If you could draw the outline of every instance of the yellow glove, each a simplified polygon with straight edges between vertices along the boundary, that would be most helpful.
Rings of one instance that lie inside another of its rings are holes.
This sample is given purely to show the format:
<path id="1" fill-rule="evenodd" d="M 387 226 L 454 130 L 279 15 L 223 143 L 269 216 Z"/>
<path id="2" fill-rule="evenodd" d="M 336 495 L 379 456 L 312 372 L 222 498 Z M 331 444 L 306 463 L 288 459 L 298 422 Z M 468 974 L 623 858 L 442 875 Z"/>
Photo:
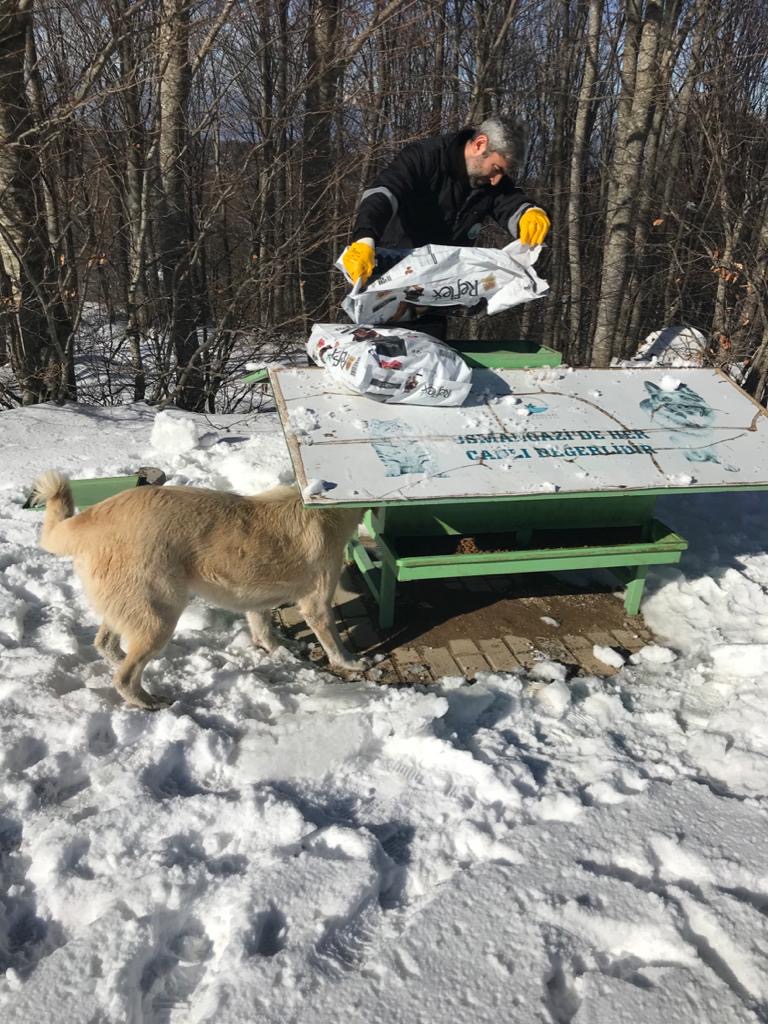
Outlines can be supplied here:
<path id="1" fill-rule="evenodd" d="M 342 263 L 354 286 L 360 278 L 364 285 L 373 272 L 375 263 L 375 258 L 373 240 L 365 238 L 354 242 L 345 249 L 341 256 Z"/>
<path id="2" fill-rule="evenodd" d="M 533 207 L 526 210 L 520 217 L 518 226 L 519 238 L 522 243 L 534 246 L 541 244 L 544 240 L 551 226 L 551 222 L 545 211 L 537 207 Z"/>

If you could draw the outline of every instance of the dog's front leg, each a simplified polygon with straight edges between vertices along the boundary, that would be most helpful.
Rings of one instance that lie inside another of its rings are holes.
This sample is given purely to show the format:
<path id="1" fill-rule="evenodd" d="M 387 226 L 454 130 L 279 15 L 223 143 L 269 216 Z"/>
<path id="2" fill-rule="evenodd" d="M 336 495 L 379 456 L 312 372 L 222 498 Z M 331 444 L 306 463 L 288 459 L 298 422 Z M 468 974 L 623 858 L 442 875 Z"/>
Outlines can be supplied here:
<path id="1" fill-rule="evenodd" d="M 366 666 L 364 661 L 356 659 L 344 646 L 335 624 L 335 619 L 332 606 L 330 601 L 322 601 L 311 598 L 297 604 L 308 626 L 315 634 L 329 659 L 330 666 L 334 668 L 360 671 L 364 670 Z"/>

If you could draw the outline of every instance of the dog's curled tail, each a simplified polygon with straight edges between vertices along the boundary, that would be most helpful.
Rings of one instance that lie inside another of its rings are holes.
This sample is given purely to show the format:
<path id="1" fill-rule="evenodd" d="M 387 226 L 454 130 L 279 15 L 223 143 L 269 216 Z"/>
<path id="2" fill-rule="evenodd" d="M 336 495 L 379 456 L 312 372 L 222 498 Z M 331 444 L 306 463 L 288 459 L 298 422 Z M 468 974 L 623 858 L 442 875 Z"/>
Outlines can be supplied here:
<path id="1" fill-rule="evenodd" d="M 51 470 L 42 474 L 34 484 L 34 504 L 45 502 L 46 506 L 40 539 L 40 543 L 43 548 L 55 554 L 69 554 L 65 533 L 57 528 L 60 524 L 74 515 L 74 503 L 69 480 L 59 472 Z"/>

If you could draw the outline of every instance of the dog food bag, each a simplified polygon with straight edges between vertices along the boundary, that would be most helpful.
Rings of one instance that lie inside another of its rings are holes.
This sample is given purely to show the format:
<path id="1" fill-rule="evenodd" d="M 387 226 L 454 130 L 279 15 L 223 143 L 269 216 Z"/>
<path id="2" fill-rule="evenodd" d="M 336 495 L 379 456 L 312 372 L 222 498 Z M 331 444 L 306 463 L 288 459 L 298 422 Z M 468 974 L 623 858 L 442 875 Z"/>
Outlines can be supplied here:
<path id="1" fill-rule="evenodd" d="M 542 246 L 532 248 L 516 240 L 502 249 L 437 245 L 427 245 L 413 250 L 392 266 L 389 251 L 377 255 L 377 266 L 384 264 L 384 272 L 372 278 L 364 288 L 358 281 L 341 306 L 355 323 L 373 324 L 406 322 L 422 314 L 426 308 L 463 306 L 469 308 L 485 305 L 489 314 L 501 312 L 516 305 L 542 297 L 548 290 L 548 284 L 536 274 L 533 268 Z M 349 280 L 340 257 L 336 264 Z"/>
<path id="2" fill-rule="evenodd" d="M 424 333 L 402 328 L 373 327 L 368 325 L 318 324 L 313 327 L 307 346 L 307 353 L 317 365 L 323 367 L 334 380 L 352 392 L 384 402 L 416 405 L 457 406 L 464 402 L 471 388 L 472 372 L 456 351 Z"/>

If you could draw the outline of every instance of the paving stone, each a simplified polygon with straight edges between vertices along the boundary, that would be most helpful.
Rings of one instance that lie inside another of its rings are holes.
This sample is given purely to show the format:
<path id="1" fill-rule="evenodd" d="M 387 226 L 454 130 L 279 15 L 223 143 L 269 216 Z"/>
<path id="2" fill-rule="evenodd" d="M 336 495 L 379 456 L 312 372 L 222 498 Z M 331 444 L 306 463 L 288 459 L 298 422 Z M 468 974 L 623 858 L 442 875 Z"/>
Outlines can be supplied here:
<path id="1" fill-rule="evenodd" d="M 291 605 L 279 609 L 279 616 L 283 624 L 286 628 L 290 628 L 304 622 L 303 617 L 295 605 Z"/>
<path id="2" fill-rule="evenodd" d="M 643 641 L 645 645 L 657 642 L 651 631 L 647 629 L 644 624 L 640 623 L 635 627 L 633 627 L 634 630 Z"/>
<path id="3" fill-rule="evenodd" d="M 278 620 L 277 627 L 292 639 L 302 641 L 315 640 L 315 633 L 306 625 L 305 621 L 297 616 L 285 616 L 285 612 L 294 609 L 281 609 L 278 615 Z"/>
<path id="4" fill-rule="evenodd" d="M 587 639 L 593 644 L 596 645 L 615 648 L 617 645 L 617 640 L 609 631 L 591 631 L 586 634 Z"/>
<path id="5" fill-rule="evenodd" d="M 334 598 L 334 601 L 340 603 L 358 596 L 364 591 L 365 583 L 357 572 L 352 569 L 351 565 L 347 565 L 343 569 L 338 582 Z"/>
<path id="6" fill-rule="evenodd" d="M 563 640 L 570 649 L 581 668 L 589 674 L 603 677 L 615 674 L 616 670 L 594 656 L 593 651 L 593 642 L 583 635 L 564 635 Z"/>
<path id="7" fill-rule="evenodd" d="M 358 652 L 365 652 L 379 645 L 382 639 L 381 636 L 372 625 L 368 619 L 357 621 L 349 625 L 348 633 L 350 645 Z"/>
<path id="8" fill-rule="evenodd" d="M 552 637 L 538 637 L 533 640 L 534 647 L 540 651 L 547 659 L 563 663 L 564 664 L 573 663 L 574 659 L 570 650 L 560 639 Z"/>
<path id="9" fill-rule="evenodd" d="M 387 658 L 377 662 L 364 672 L 365 678 L 371 681 L 384 685 L 399 684 L 400 679 L 395 666 L 391 658 Z"/>
<path id="10" fill-rule="evenodd" d="M 457 654 L 456 659 L 462 674 L 468 678 L 474 678 L 478 672 L 486 672 L 490 671 L 490 665 L 483 656 L 479 654 Z"/>
<path id="11" fill-rule="evenodd" d="M 423 657 L 417 649 L 412 647 L 398 647 L 392 653 L 393 657 L 399 665 L 419 664 L 423 664 Z"/>
<path id="12" fill-rule="evenodd" d="M 403 683 L 414 685 L 428 684 L 434 681 L 428 668 L 424 663 L 401 665 L 396 663 L 396 669 Z"/>
<path id="13" fill-rule="evenodd" d="M 491 639 L 478 641 L 480 649 L 494 671 L 510 671 L 521 668 L 521 663 L 502 640 L 498 639 Z"/>
<path id="14" fill-rule="evenodd" d="M 445 676 L 460 676 L 464 674 L 459 667 L 447 648 L 422 647 L 423 658 L 435 679 Z"/>
<path id="15" fill-rule="evenodd" d="M 342 618 L 346 620 L 363 619 L 369 619 L 369 610 L 360 596 L 346 597 L 339 599 L 338 592 L 334 599 L 334 604 L 337 616 L 340 614 Z"/>
<path id="16" fill-rule="evenodd" d="M 453 655 L 475 655 L 480 653 L 476 644 L 470 639 L 463 638 L 449 641 L 448 647 Z"/>
<path id="17" fill-rule="evenodd" d="M 401 647 L 394 650 L 391 655 L 397 672 L 403 682 L 414 684 L 431 682 L 432 678 L 429 668 L 425 662 L 423 655 L 413 647 Z"/>
<path id="18" fill-rule="evenodd" d="M 628 630 L 616 629 L 611 631 L 621 647 L 630 652 L 634 652 L 644 646 L 646 641 L 643 638 Z"/>
<path id="19" fill-rule="evenodd" d="M 539 659 L 536 655 L 533 645 L 527 638 L 508 634 L 502 638 L 521 665 L 527 668 L 532 667 Z"/>

